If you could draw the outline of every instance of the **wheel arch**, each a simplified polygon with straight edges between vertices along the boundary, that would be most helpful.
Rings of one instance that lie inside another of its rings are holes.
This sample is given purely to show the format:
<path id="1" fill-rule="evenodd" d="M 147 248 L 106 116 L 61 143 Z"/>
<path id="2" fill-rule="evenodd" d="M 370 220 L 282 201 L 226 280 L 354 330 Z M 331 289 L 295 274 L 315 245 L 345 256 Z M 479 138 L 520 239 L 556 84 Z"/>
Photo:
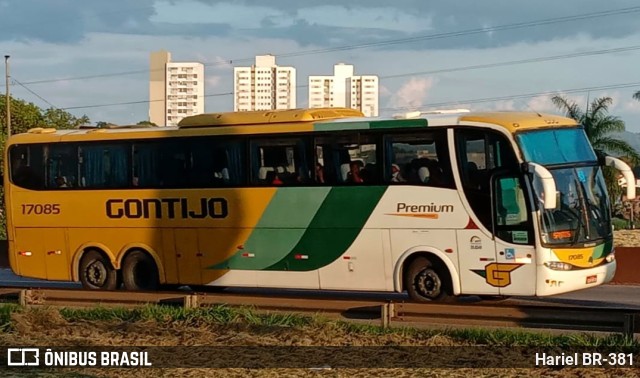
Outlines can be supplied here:
<path id="1" fill-rule="evenodd" d="M 121 266 L 124 260 L 131 252 L 138 251 L 145 253 L 151 257 L 154 261 L 158 270 L 158 279 L 160 284 L 164 284 L 166 280 L 165 281 L 165 276 L 164 267 L 160 258 L 158 254 L 154 249 L 147 245 L 143 243 L 129 243 L 122 248 L 118 254 L 117 261 L 118 259 L 118 265 Z"/>
<path id="2" fill-rule="evenodd" d="M 403 275 L 406 268 L 414 259 L 420 256 L 438 260 L 447 268 L 451 282 L 453 292 L 452 294 L 457 296 L 461 294 L 460 279 L 454 263 L 448 255 L 436 248 L 427 246 L 415 246 L 405 251 L 400 257 L 395 264 L 393 277 L 394 289 L 397 292 L 401 292 L 405 289 Z"/>
<path id="3" fill-rule="evenodd" d="M 76 282 L 80 281 L 79 273 L 80 267 L 80 263 L 83 257 L 87 252 L 91 250 L 95 250 L 104 255 L 105 255 L 110 262 L 113 268 L 116 270 L 120 269 L 120 263 L 110 249 L 105 245 L 101 243 L 88 242 L 83 244 L 77 248 L 73 255 L 71 266 L 72 266 L 71 277 L 72 281 Z"/>

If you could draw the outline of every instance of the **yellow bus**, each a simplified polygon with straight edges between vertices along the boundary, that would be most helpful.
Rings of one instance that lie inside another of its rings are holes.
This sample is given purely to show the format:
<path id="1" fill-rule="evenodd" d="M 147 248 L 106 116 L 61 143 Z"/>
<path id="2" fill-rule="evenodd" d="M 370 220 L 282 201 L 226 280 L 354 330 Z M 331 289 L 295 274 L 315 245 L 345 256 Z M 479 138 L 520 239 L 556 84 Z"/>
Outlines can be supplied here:
<path id="1" fill-rule="evenodd" d="M 156 290 L 164 285 L 208 285 L 216 287 L 252 287 L 399 292 L 406 291 L 416 301 L 443 300 L 460 295 L 545 296 L 596 286 L 612 280 L 616 267 L 609 201 L 601 169 L 604 164 L 617 167 L 629 182 L 636 182 L 627 164 L 613 157 L 596 156 L 583 129 L 574 120 L 547 114 L 507 112 L 440 112 L 407 114 L 392 118 L 366 118 L 356 109 L 333 108 L 205 114 L 184 118 L 177 127 L 120 127 L 69 130 L 37 129 L 11 137 L 7 143 L 4 180 L 11 269 L 18 275 L 49 280 L 80 281 L 86 289 Z"/>

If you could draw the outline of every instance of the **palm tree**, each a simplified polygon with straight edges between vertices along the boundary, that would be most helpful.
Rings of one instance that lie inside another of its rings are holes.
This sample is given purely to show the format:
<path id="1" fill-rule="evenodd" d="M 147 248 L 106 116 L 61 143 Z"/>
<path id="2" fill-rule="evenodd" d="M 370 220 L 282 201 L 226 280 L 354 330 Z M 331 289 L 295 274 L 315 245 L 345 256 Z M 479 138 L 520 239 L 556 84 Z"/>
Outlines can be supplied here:
<path id="1" fill-rule="evenodd" d="M 608 97 L 602 97 L 594 99 L 591 103 L 587 111 L 583 111 L 575 101 L 572 101 L 562 96 L 552 96 L 552 103 L 567 115 L 566 116 L 574 119 L 584 126 L 585 132 L 590 142 L 595 150 L 603 153 L 608 152 L 626 157 L 630 161 L 632 166 L 640 163 L 640 154 L 627 142 L 609 135 L 612 133 L 625 131 L 625 124 L 620 118 L 608 114 L 609 107 L 612 103 L 612 98 Z M 605 166 L 604 173 L 608 190 L 612 199 L 619 199 L 622 192 L 617 183 L 617 173 L 611 168 Z M 633 96 L 640 99 L 640 91 Z"/>

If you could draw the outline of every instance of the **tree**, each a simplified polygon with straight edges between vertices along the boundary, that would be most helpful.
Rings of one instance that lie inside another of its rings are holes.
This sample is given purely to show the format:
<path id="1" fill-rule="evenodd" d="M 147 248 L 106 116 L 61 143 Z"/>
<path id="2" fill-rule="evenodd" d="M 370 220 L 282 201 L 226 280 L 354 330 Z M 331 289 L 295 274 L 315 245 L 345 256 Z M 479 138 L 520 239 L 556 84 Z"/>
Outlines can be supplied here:
<path id="1" fill-rule="evenodd" d="M 143 120 L 145 121 L 141 121 L 137 123 L 136 124 L 136 125 L 149 126 L 158 126 L 154 123 L 149 121 Z"/>
<path id="2" fill-rule="evenodd" d="M 90 122 L 89 118 L 85 114 L 81 117 L 77 117 L 63 110 L 59 109 L 50 108 L 45 110 L 43 114 L 43 123 L 49 127 L 53 127 L 57 129 L 65 129 L 76 128 L 82 125 L 88 124 Z"/>
<path id="3" fill-rule="evenodd" d="M 42 117 L 41 109 L 34 104 L 30 103 L 11 97 L 11 102 L 10 106 L 11 110 L 11 122 L 12 134 L 22 133 L 34 127 L 42 127 L 43 115 Z M 6 135 L 7 130 L 6 123 L 6 96 L 0 94 L 0 125 L 2 126 L 1 133 Z"/>
<path id="4" fill-rule="evenodd" d="M 639 101 L 640 101 L 640 91 L 636 91 L 638 92 L 634 93 L 633 98 Z"/>
<path id="5" fill-rule="evenodd" d="M 620 118 L 613 116 L 608 113 L 609 107 L 612 103 L 612 98 L 608 97 L 602 97 L 594 99 L 588 106 L 587 111 L 583 111 L 577 103 L 561 96 L 553 96 L 551 102 L 569 117 L 574 119 L 584 126 L 586 134 L 594 149 L 602 153 L 610 153 L 625 157 L 632 165 L 636 165 L 640 163 L 640 155 L 628 142 L 611 136 L 611 133 L 625 131 L 625 124 Z M 618 174 L 613 168 L 605 167 L 603 171 L 607 185 L 607 188 L 612 199 L 619 199 L 622 193 L 621 189 L 617 182 Z"/>

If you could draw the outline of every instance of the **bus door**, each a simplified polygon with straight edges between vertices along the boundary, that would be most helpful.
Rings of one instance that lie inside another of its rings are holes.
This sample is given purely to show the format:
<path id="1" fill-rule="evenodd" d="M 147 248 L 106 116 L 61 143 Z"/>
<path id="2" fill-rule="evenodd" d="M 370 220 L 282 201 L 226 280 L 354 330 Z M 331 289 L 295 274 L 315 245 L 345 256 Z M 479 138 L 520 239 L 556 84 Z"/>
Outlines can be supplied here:
<path id="1" fill-rule="evenodd" d="M 197 229 L 187 228 L 175 228 L 174 234 L 176 257 L 178 272 L 179 282 L 183 284 L 194 284 L 198 285 L 202 284 L 201 272 L 200 253 L 198 242 L 198 233 Z"/>
<path id="2" fill-rule="evenodd" d="M 536 288 L 536 258 L 534 238 L 531 216 L 531 208 L 530 203 L 527 199 L 523 178 L 520 174 L 508 173 L 493 175 L 492 180 L 492 217 L 496 251 L 496 265 L 486 269 L 487 282 L 499 288 L 500 295 L 534 295 Z"/>
<path id="3" fill-rule="evenodd" d="M 448 131 L 454 136 L 453 144 L 450 149 L 455 150 L 462 195 L 466 198 L 469 213 L 475 214 L 474 223 L 462 230 L 457 230 L 461 286 L 462 292 L 466 294 L 510 295 L 531 290 L 530 294 L 534 294 L 536 282 L 534 241 L 527 198 L 524 194 L 520 170 L 512 145 L 504 135 L 494 130 L 462 128 Z"/>

